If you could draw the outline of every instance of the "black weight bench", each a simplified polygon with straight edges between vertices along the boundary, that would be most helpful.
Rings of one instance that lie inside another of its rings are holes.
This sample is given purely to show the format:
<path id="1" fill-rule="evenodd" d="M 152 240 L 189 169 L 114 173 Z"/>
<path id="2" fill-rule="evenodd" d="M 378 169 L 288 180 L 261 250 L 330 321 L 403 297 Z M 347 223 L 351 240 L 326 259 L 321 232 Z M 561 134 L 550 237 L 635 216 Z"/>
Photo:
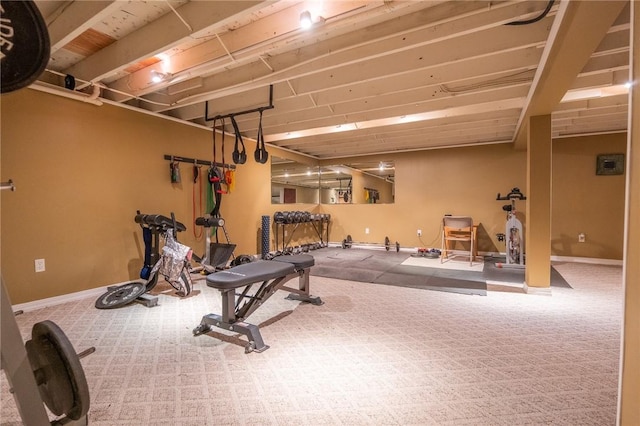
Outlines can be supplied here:
<path id="1" fill-rule="evenodd" d="M 286 299 L 304 301 L 318 306 L 324 302 L 318 297 L 314 297 L 309 294 L 309 272 L 314 263 L 314 258 L 309 255 L 276 256 L 273 260 L 262 260 L 244 264 L 208 275 L 206 279 L 207 286 L 217 289 L 221 292 L 222 300 L 222 315 L 210 314 L 203 316 L 200 324 L 192 331 L 195 336 L 213 331 L 215 327 L 227 330 L 231 330 L 246 335 L 249 341 L 245 348 L 246 353 L 253 351 L 261 352 L 269 348 L 264 342 L 257 326 L 244 321 L 278 290 L 285 290 L 291 292 Z M 298 289 L 285 286 L 287 282 L 298 277 Z M 240 294 L 235 291 L 242 288 Z"/>

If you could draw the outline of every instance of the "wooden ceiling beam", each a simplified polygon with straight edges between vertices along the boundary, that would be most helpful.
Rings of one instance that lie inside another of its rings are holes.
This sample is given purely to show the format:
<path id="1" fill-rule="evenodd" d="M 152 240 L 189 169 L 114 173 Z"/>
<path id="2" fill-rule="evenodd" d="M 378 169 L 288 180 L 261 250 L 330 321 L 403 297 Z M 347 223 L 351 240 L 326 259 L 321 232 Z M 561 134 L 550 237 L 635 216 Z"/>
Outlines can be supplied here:
<path id="1" fill-rule="evenodd" d="M 319 116 L 305 115 L 292 115 L 289 121 L 273 121 L 266 117 L 263 123 L 263 128 L 266 134 L 265 138 L 269 140 L 278 140 L 286 132 L 302 132 L 316 135 L 322 133 L 335 133 L 331 128 L 340 125 L 350 125 L 354 123 L 359 127 L 381 126 L 387 123 L 395 123 L 430 120 L 436 118 L 496 110 L 510 109 L 516 106 L 522 106 L 528 90 L 527 87 L 509 87 L 497 89 L 486 93 L 475 93 L 455 96 L 430 102 L 424 102 L 418 105 L 412 104 L 388 107 L 384 109 L 352 112 L 342 116 L 323 115 Z M 404 116 L 405 120 L 400 118 Z"/>
<path id="2" fill-rule="evenodd" d="M 98 22 L 111 14 L 122 6 L 121 2 L 113 1 L 76 1 L 68 4 L 64 8 L 48 25 L 48 29 L 51 46 L 51 54 L 53 54 L 96 24 Z"/>
<path id="3" fill-rule="evenodd" d="M 286 88 L 286 83 L 278 83 L 274 85 L 274 103 L 277 107 L 267 113 L 270 118 L 282 115 L 289 115 L 292 111 L 320 106 L 327 107 L 338 103 L 371 98 L 387 94 L 429 87 L 436 87 L 441 84 L 450 84 L 467 85 L 473 82 L 494 80 L 506 74 L 520 72 L 536 66 L 539 60 L 541 49 L 532 47 L 512 51 L 498 52 L 494 55 L 475 58 L 466 58 L 460 62 L 444 64 L 424 69 L 413 70 L 406 74 L 383 77 L 374 81 L 365 82 L 355 81 L 352 85 L 336 87 L 329 86 L 318 92 L 295 96 Z M 230 111 L 246 109 L 248 105 L 254 105 L 264 91 L 264 87 L 235 95 L 227 96 L 210 102 L 210 108 Z M 169 114 L 174 117 L 191 121 L 203 115 L 204 104 L 194 104 L 170 110 Z"/>
<path id="4" fill-rule="evenodd" d="M 526 146 L 526 125 L 530 117 L 541 115 L 550 114 L 558 104 L 610 29 L 628 2 L 615 0 L 607 1 L 581 1 L 571 0 L 561 2 L 551 30 L 551 34 L 544 49 L 543 58 L 519 120 L 517 130 L 514 136 L 515 147 L 523 150 Z"/>
<path id="5" fill-rule="evenodd" d="M 517 122 L 518 115 L 517 110 L 513 110 L 513 113 L 508 115 L 501 114 L 499 118 L 487 118 L 487 114 L 481 114 L 469 117 L 456 117 L 434 120 L 430 122 L 422 122 L 409 124 L 402 126 L 388 126 L 384 128 L 356 130 L 352 132 L 339 134 L 330 139 L 326 134 L 316 138 L 301 138 L 287 141 L 287 145 L 293 147 L 302 147 L 308 144 L 324 145 L 337 140 L 340 144 L 355 141 L 364 141 L 372 139 L 379 139 L 392 140 L 397 138 L 414 137 L 422 137 L 426 134 L 442 131 L 448 131 L 458 129 L 462 129 L 471 132 L 480 129 L 509 126 L 514 127 Z M 497 116 L 497 114 L 490 114 Z"/>
<path id="6" fill-rule="evenodd" d="M 239 13 L 248 13 L 260 7 L 264 7 L 265 2 L 255 1 L 239 1 L 237 2 L 217 2 L 213 8 L 210 2 L 190 2 L 178 8 L 177 12 L 190 26 L 191 30 L 173 13 L 168 13 L 124 37 L 93 55 L 78 63 L 68 68 L 65 72 L 87 81 L 97 81 L 107 78 L 133 63 L 140 61 L 155 55 L 187 41 L 194 34 L 227 24 Z"/>
<path id="7" fill-rule="evenodd" d="M 324 86 L 332 79 L 345 78 L 353 81 L 364 72 L 363 79 L 375 79 L 385 72 L 396 73 L 407 72 L 412 69 L 452 61 L 469 56 L 479 56 L 529 43 L 533 45 L 544 43 L 548 33 L 542 26 L 531 31 L 516 31 L 502 25 L 506 21 L 531 11 L 532 3 L 520 3 L 500 5 L 488 10 L 478 2 L 448 2 L 430 9 L 428 15 L 423 15 L 429 24 L 424 24 L 417 30 L 406 30 L 399 36 L 385 27 L 391 25 L 395 32 L 398 26 L 406 26 L 405 18 L 346 34 L 267 58 L 269 69 L 260 60 L 205 78 L 201 88 L 186 93 L 182 96 L 164 98 L 163 102 L 178 106 L 210 100 L 239 93 L 253 88 L 308 76 L 309 87 L 305 87 L 300 83 L 292 84 L 297 93 L 313 92 Z M 465 7 L 475 14 L 454 20 L 451 13 Z M 444 25 L 433 25 L 446 17 L 451 21 Z M 483 37 L 491 40 L 484 44 L 479 39 Z M 479 53 L 472 46 L 479 46 Z M 442 8 L 440 14 L 434 13 Z M 377 31 L 382 34 L 376 38 Z M 346 84 L 339 82 L 332 85 Z"/>

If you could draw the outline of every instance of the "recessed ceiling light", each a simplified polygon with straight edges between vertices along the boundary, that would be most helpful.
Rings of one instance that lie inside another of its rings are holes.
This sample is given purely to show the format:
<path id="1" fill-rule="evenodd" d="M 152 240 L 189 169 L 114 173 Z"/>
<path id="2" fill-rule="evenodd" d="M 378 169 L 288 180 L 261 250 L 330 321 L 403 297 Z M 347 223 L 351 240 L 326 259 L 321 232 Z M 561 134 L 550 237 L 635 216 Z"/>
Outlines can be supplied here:
<path id="1" fill-rule="evenodd" d="M 300 18 L 300 27 L 303 29 L 307 29 L 311 27 L 313 22 L 312 21 L 311 15 L 309 11 L 306 10 L 301 13 Z"/>

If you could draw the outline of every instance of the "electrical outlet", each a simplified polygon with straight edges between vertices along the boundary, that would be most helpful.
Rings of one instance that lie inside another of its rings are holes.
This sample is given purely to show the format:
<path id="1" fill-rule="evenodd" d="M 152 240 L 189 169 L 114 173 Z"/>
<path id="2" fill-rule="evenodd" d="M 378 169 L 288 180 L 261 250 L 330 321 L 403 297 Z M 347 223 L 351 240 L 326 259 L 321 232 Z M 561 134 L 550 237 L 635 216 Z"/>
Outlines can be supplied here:
<path id="1" fill-rule="evenodd" d="M 45 259 L 35 259 L 34 264 L 35 262 L 35 272 L 44 272 L 45 270 Z"/>
<path id="2" fill-rule="evenodd" d="M 417 236 L 420 237 L 422 236 L 422 232 L 419 228 L 417 231 Z"/>
<path id="3" fill-rule="evenodd" d="M 586 235 L 584 233 L 580 233 L 579 235 L 578 233 L 578 242 L 583 243 L 586 241 Z"/>
<path id="4" fill-rule="evenodd" d="M 365 228 L 365 234 L 369 234 L 369 230 L 370 232 L 369 228 Z"/>

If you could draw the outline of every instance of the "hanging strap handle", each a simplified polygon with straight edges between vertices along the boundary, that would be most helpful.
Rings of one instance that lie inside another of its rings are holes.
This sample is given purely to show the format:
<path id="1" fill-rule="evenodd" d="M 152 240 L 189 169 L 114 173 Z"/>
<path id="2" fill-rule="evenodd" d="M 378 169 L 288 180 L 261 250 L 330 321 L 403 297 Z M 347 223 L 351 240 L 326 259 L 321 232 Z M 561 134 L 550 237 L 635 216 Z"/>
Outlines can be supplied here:
<path id="1" fill-rule="evenodd" d="M 215 118 L 213 121 L 213 140 L 212 144 L 213 158 L 214 167 L 216 163 L 216 133 L 217 121 Z"/>
<path id="2" fill-rule="evenodd" d="M 267 163 L 268 157 L 268 153 L 266 149 L 265 144 L 262 126 L 263 111 L 260 109 L 260 115 L 258 127 L 258 133 L 257 137 L 256 148 L 254 152 L 254 157 L 256 162 L 263 164 Z"/>
<path id="3" fill-rule="evenodd" d="M 235 164 L 244 164 L 247 158 L 246 153 L 246 149 L 237 123 L 234 116 L 231 116 L 231 121 L 234 129 L 235 135 L 235 141 L 234 150 L 232 156 L 233 160 Z M 239 142 L 242 147 L 241 152 L 239 149 Z"/>
<path id="4" fill-rule="evenodd" d="M 222 179 L 224 182 L 224 174 L 226 166 L 225 153 L 225 138 L 226 134 L 225 129 L 225 120 L 226 119 L 222 118 L 222 167 L 223 172 L 222 175 Z"/>

